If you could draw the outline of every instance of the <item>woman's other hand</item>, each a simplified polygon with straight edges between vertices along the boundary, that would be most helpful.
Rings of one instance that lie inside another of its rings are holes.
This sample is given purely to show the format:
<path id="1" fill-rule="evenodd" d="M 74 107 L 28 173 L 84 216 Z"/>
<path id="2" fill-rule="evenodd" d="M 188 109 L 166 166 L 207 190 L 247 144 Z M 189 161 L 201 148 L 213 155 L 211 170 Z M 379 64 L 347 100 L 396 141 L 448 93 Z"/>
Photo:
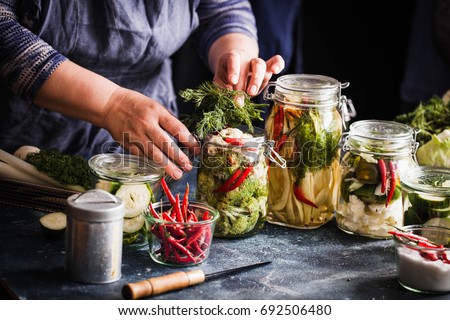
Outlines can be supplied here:
<path id="1" fill-rule="evenodd" d="M 280 55 L 276 55 L 266 61 L 258 57 L 258 47 L 256 41 L 243 34 L 228 34 L 218 39 L 211 48 L 209 56 L 210 65 L 214 72 L 214 82 L 226 88 L 243 91 L 247 92 L 250 96 L 254 96 L 258 94 L 263 90 L 270 80 L 273 74 L 277 74 L 283 70 L 285 65 L 284 60 Z"/>

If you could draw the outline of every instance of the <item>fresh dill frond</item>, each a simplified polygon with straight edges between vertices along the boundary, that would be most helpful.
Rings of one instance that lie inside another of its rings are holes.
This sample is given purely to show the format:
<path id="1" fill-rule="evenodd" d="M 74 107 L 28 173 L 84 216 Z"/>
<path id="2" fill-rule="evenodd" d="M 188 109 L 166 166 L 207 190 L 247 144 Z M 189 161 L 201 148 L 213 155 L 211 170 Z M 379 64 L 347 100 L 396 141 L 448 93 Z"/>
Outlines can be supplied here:
<path id="1" fill-rule="evenodd" d="M 410 112 L 398 115 L 393 119 L 395 121 L 406 124 L 414 128 L 421 129 L 417 136 L 416 140 L 422 145 L 431 140 L 432 136 L 438 134 L 444 130 L 450 128 L 450 102 L 445 103 L 441 97 L 435 95 L 428 100 L 419 104 L 415 109 Z"/>
<path id="2" fill-rule="evenodd" d="M 205 138 L 207 134 L 212 132 L 217 131 L 229 126 L 234 127 L 241 125 L 247 125 L 250 131 L 253 132 L 253 121 L 258 120 L 262 120 L 261 113 L 265 111 L 261 109 L 268 104 L 262 104 L 254 103 L 248 94 L 242 91 L 227 89 L 223 88 L 212 82 L 204 82 L 194 89 L 186 89 L 179 92 L 180 96 L 187 102 L 193 102 L 195 110 L 201 112 L 194 112 L 191 117 L 184 119 L 183 122 L 188 126 L 195 125 L 195 134 L 201 139 Z M 241 105 L 238 101 L 243 101 Z"/>

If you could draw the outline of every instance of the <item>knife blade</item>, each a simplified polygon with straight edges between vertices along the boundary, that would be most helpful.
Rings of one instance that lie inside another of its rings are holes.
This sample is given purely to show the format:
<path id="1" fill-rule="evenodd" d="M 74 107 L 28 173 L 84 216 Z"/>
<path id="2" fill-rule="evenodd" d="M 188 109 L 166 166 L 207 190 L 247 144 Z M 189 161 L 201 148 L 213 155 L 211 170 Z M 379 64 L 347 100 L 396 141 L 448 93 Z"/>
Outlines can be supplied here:
<path id="1" fill-rule="evenodd" d="M 125 299 L 132 300 L 156 295 L 172 291 L 181 289 L 198 284 L 202 283 L 206 280 L 214 279 L 226 275 L 239 272 L 268 264 L 273 261 L 264 261 L 256 263 L 206 274 L 200 269 L 185 271 L 181 271 L 157 277 L 147 279 L 137 282 L 125 284 L 122 288 L 122 295 Z"/>

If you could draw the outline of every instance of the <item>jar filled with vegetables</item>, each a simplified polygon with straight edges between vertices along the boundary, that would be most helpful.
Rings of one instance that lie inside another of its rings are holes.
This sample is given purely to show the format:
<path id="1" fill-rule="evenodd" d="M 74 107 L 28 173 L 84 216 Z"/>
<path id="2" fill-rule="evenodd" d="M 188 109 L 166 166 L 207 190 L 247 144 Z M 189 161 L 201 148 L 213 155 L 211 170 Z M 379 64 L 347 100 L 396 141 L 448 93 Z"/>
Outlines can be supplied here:
<path id="1" fill-rule="evenodd" d="M 123 244 L 146 244 L 145 219 L 143 214 L 151 202 L 159 201 L 161 194 L 160 182 L 164 172 L 162 167 L 158 166 L 151 160 L 132 155 L 120 154 L 98 154 L 89 159 L 89 163 L 92 180 L 92 188 L 101 189 L 109 192 L 124 201 L 125 213 L 123 228 Z"/>
<path id="2" fill-rule="evenodd" d="M 201 142 L 202 148 L 197 176 L 196 197 L 198 201 L 206 203 L 219 211 L 220 215 L 216 223 L 214 237 L 229 238 L 249 237 L 256 234 L 263 228 L 266 220 L 267 210 L 268 179 L 267 164 L 268 159 L 283 166 L 284 162 L 273 149 L 273 141 L 268 141 L 264 129 L 253 127 L 253 122 L 257 120 L 263 120 L 261 116 L 263 104 L 254 103 L 246 92 L 242 91 L 222 88 L 212 82 L 206 82 L 193 89 L 187 89 L 180 92 L 181 97 L 187 102 L 193 102 L 196 111 L 186 124 L 195 126 L 195 134 Z"/>
<path id="3" fill-rule="evenodd" d="M 265 224 L 267 212 L 268 180 L 268 166 L 266 156 L 271 147 L 267 143 L 264 131 L 259 128 L 254 128 L 253 132 L 244 127 L 225 128 L 217 132 L 208 134 L 202 146 L 201 159 L 197 177 L 197 200 L 208 204 L 218 210 L 220 215 L 215 227 L 214 236 L 226 238 L 236 238 L 253 235 L 259 232 Z"/>
<path id="4" fill-rule="evenodd" d="M 420 166 L 406 172 L 402 177 L 401 185 L 403 193 L 404 225 L 414 225 L 418 224 L 431 225 L 435 225 L 450 228 L 450 168 Z"/>
<path id="5" fill-rule="evenodd" d="M 342 168 L 342 180 L 339 201 L 336 213 L 336 220 L 339 228 L 348 233 L 383 239 L 392 237 L 389 231 L 403 225 L 403 215 L 401 191 L 401 178 L 406 171 L 417 166 L 415 155 L 417 147 L 415 131 L 407 125 L 391 121 L 375 120 L 363 120 L 351 124 L 349 132 L 343 135 L 342 142 L 343 155 L 341 164 Z"/>
<path id="6" fill-rule="evenodd" d="M 347 87 L 349 83 L 343 84 L 332 78 L 320 75 L 294 74 L 280 77 L 275 83 L 270 83 L 264 94 L 265 100 L 273 100 L 274 104 L 266 122 L 266 130 L 269 139 L 275 141 L 274 150 L 287 161 L 285 169 L 271 163 L 269 170 L 269 192 L 268 196 L 269 206 L 268 222 L 300 229 L 311 229 L 320 227 L 332 219 L 338 198 L 338 191 L 340 180 L 340 165 L 339 161 L 340 153 L 339 142 L 343 131 L 344 119 L 341 113 L 347 108 L 347 101 L 345 96 L 341 96 L 341 89 Z M 275 86 L 274 93 L 269 93 L 269 88 Z"/>

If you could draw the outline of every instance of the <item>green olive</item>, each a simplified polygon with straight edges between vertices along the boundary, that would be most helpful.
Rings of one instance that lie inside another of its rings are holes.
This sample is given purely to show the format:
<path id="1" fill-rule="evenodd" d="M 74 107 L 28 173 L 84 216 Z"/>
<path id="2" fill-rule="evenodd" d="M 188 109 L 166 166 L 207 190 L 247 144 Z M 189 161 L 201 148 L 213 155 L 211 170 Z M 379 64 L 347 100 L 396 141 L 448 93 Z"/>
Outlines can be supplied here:
<path id="1" fill-rule="evenodd" d="M 378 184 L 380 181 L 379 173 L 377 164 L 371 163 L 369 163 L 365 161 L 359 163 L 356 169 L 356 178 L 361 182 L 367 184 Z"/>

